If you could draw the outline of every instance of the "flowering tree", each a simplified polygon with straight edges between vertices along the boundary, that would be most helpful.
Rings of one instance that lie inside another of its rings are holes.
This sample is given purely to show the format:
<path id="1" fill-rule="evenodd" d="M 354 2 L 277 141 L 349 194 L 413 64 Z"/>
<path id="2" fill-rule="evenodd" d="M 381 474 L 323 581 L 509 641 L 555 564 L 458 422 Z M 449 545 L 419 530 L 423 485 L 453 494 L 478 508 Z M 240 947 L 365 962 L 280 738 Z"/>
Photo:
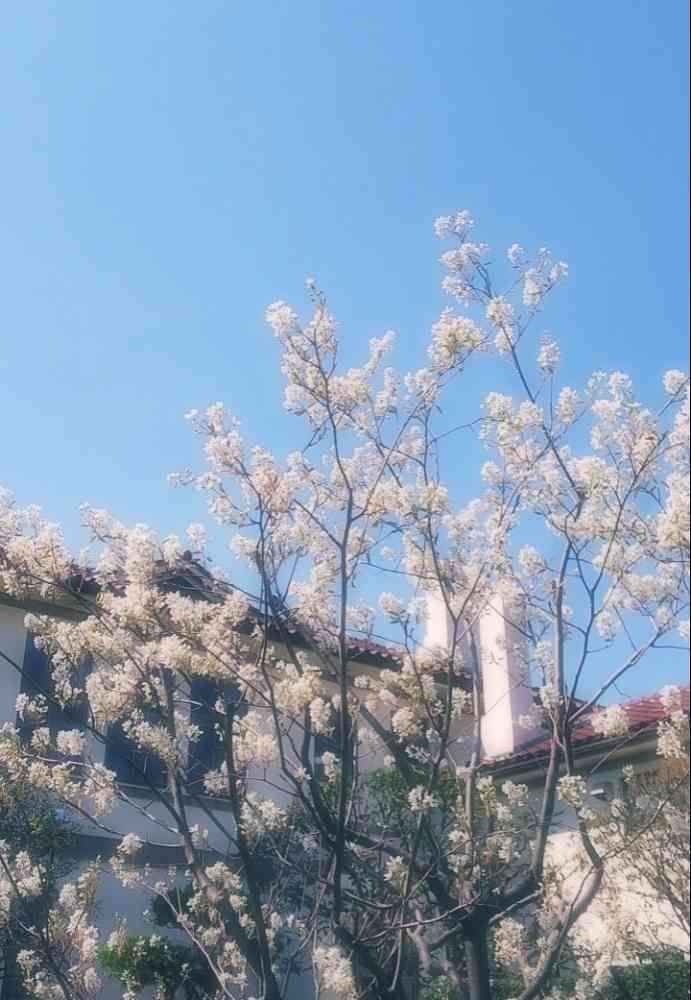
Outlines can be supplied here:
<path id="1" fill-rule="evenodd" d="M 625 769 L 626 797 L 615 803 L 596 833 L 603 850 L 611 859 L 609 884 L 606 888 L 606 902 L 611 911 L 611 924 L 622 928 L 621 937 L 636 957 L 678 951 L 688 953 L 688 941 L 691 936 L 689 875 L 690 864 L 688 719 L 680 703 L 677 689 L 669 688 L 662 691 L 662 699 L 670 717 L 659 726 L 659 747 L 665 761 L 664 766 L 650 771 L 637 772 L 630 766 Z M 621 906 L 621 887 L 628 884 L 636 885 L 636 908 L 634 913 Z"/>
<path id="2" fill-rule="evenodd" d="M 628 671 L 652 651 L 688 637 L 688 378 L 677 371 L 664 376 L 665 394 L 655 410 L 640 404 L 626 375 L 597 372 L 581 390 L 559 382 L 560 349 L 552 339 L 533 340 L 545 299 L 568 271 L 544 249 L 531 259 L 517 244 L 509 248 L 506 268 L 491 266 L 489 247 L 471 239 L 473 220 L 466 212 L 436 221 L 437 234 L 454 245 L 443 254 L 444 287 L 453 301 L 432 328 L 427 365 L 401 378 L 385 363 L 395 336 L 374 339 L 363 366 L 341 371 L 335 321 L 321 292 L 309 283 L 313 312 L 306 324 L 283 302 L 266 312 L 282 353 L 286 408 L 306 425 L 303 443 L 283 461 L 243 440 L 238 421 L 220 403 L 187 416 L 203 443 L 207 468 L 173 475 L 172 483 L 202 491 L 213 519 L 232 532 L 231 547 L 255 572 L 257 597 L 251 601 L 218 576 L 205 572 L 204 531 L 194 525 L 188 545 L 86 507 L 82 514 L 93 548 L 77 561 L 37 510 L 18 511 L 6 497 L 0 517 L 0 587 L 15 598 L 68 603 L 74 620 L 32 615 L 29 627 L 53 660 L 53 697 L 66 707 L 81 705 L 86 724 L 54 733 L 41 722 L 42 698 L 23 697 L 19 713 L 36 721 L 30 744 L 6 726 L 0 758 L 15 775 L 50 790 L 76 812 L 110 830 L 108 815 L 120 801 L 142 808 L 91 753 L 95 742 L 109 742 L 116 723 L 136 748 L 159 761 L 166 784 L 150 783 L 161 809 L 144 817 L 182 850 L 191 885 L 181 894 L 179 871 L 160 878 L 136 863 L 142 840 L 133 832 L 123 837 L 112 866 L 125 885 L 157 894 L 204 958 L 223 996 L 278 1000 L 292 970 L 311 965 L 319 997 L 405 999 L 410 984 L 445 974 L 458 997 L 489 998 L 492 935 L 521 962 L 522 1000 L 548 995 L 567 937 L 602 887 L 605 862 L 572 751 L 572 730 Z M 529 801 L 526 788 L 483 775 L 482 720 L 485 710 L 475 628 L 490 608 L 504 617 L 514 638 L 508 653 L 540 685 L 539 715 L 552 749 L 540 800 Z M 490 392 L 480 413 L 468 413 L 466 432 L 476 429 L 489 452 L 478 498 L 458 508 L 443 481 L 442 466 L 454 441 L 440 403 L 459 399 L 465 373 L 480 364 L 498 364 L 514 376 L 517 398 Z M 582 878 L 568 885 L 546 863 L 548 836 L 560 798 L 575 808 Z M 203 789 L 229 803 L 231 822 L 218 820 L 190 765 L 202 715 L 214 724 L 217 760 L 203 775 Z M 371 636 L 383 617 L 398 643 L 386 669 L 366 669 L 353 638 Z M 376 760 L 395 763 L 397 809 L 377 812 Z M 444 610 L 449 642 L 432 648 L 419 633 L 431 601 Z M 522 952 L 514 920 L 529 909 L 541 931 L 529 954 Z M 193 804 L 224 837 L 228 848 L 209 857 L 207 828 L 189 819 Z M 623 731 L 617 710 L 607 710 L 596 722 L 610 736 Z M 271 856 L 273 879 L 266 881 L 258 858 Z M 63 982 L 42 996 L 73 996 Z M 180 584 L 195 570 L 193 590 Z"/>
<path id="3" fill-rule="evenodd" d="M 566 987 L 555 983 L 551 998 L 606 998 L 630 995 L 611 974 L 621 963 L 671 964 L 678 971 L 688 965 L 689 917 L 689 808 L 688 787 L 689 765 L 689 721 L 678 689 L 670 686 L 662 691 L 662 702 L 669 716 L 658 725 L 658 752 L 662 760 L 654 770 L 635 770 L 631 764 L 624 767 L 624 795 L 597 809 L 583 809 L 585 790 L 583 779 L 562 779 L 560 793 L 579 809 L 580 818 L 587 821 L 589 839 L 602 863 L 602 878 L 597 910 L 599 919 L 606 922 L 607 935 L 595 945 L 592 934 L 573 934 L 565 964 Z M 521 982 L 530 983 L 544 943 L 542 932 L 543 910 L 539 909 L 521 922 L 510 917 L 501 923 L 495 936 L 496 955 L 502 965 L 516 974 Z M 557 859 L 546 865 L 545 876 L 559 894 L 590 874 L 591 856 L 576 845 L 570 856 L 558 858 L 561 872 L 552 870 Z M 686 985 L 669 982 L 670 997 L 686 996 Z M 619 716 L 618 710 L 609 709 L 604 718 Z M 626 732 L 623 725 L 616 728 L 623 737 Z"/>
<path id="4" fill-rule="evenodd" d="M 49 795 L 25 783 L 18 784 L 0 767 L 0 964 L 0 987 L 3 997 L 22 999 L 41 995 L 44 987 L 50 988 L 63 981 L 75 999 L 92 996 L 93 962 L 97 945 L 97 935 L 87 922 L 81 924 L 92 908 L 96 883 L 93 871 L 84 873 L 75 885 L 67 884 L 61 892 L 60 884 L 75 866 L 68 856 L 75 839 L 72 827 L 60 818 Z"/>

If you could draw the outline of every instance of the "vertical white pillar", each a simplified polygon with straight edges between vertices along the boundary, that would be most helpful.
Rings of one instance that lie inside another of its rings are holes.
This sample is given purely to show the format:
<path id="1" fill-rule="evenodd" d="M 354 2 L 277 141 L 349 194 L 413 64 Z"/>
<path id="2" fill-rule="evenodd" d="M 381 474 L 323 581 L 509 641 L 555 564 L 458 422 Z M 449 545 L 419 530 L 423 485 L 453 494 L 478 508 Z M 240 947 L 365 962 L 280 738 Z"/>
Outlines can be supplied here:
<path id="1" fill-rule="evenodd" d="M 502 597 L 497 595 L 482 615 L 474 630 L 480 664 L 484 709 L 481 725 L 483 752 L 485 756 L 502 756 L 513 752 L 539 734 L 538 729 L 525 729 L 519 725 L 519 717 L 529 713 L 533 703 L 533 693 L 524 653 L 524 639 L 513 623 L 518 621 L 519 609 L 509 607 Z M 427 597 L 427 626 L 425 647 L 450 649 L 452 624 L 441 595 L 437 592 L 430 592 Z"/>
<path id="2" fill-rule="evenodd" d="M 520 621 L 520 608 L 513 607 L 497 594 L 478 622 L 477 637 L 481 666 L 484 707 L 482 723 L 483 752 L 488 756 L 500 756 L 512 753 L 539 734 L 537 728 L 527 729 L 519 725 L 519 717 L 530 713 L 533 702 L 533 693 L 525 652 L 525 641 L 515 624 Z"/>

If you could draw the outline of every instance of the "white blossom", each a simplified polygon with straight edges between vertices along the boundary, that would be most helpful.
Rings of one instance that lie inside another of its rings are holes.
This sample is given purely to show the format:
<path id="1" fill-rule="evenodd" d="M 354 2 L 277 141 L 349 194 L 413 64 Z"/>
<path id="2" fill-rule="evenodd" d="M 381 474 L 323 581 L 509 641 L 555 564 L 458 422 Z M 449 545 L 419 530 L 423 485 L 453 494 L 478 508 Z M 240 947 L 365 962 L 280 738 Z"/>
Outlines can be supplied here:
<path id="1" fill-rule="evenodd" d="M 59 752 L 67 756 L 74 756 L 79 757 L 84 753 L 85 743 L 85 734 L 79 730 L 59 731 L 56 737 L 56 744 Z"/>
<path id="2" fill-rule="evenodd" d="M 561 353 L 558 344 L 554 341 L 548 338 L 543 338 L 538 356 L 538 364 L 543 373 L 547 375 L 554 375 L 559 366 Z"/>
<path id="3" fill-rule="evenodd" d="M 356 1000 L 356 992 L 351 963 L 339 948 L 334 946 L 319 946 L 314 949 L 313 960 L 320 987 L 336 1000 Z"/>
<path id="4" fill-rule="evenodd" d="M 613 705 L 605 709 L 594 713 L 590 720 L 593 730 L 597 733 L 606 737 L 611 737 L 623 735 L 629 730 L 630 724 L 628 716 L 624 708 L 619 705 Z"/>
<path id="5" fill-rule="evenodd" d="M 408 800 L 410 808 L 413 813 L 420 813 L 427 812 L 437 807 L 438 801 L 434 795 L 430 793 L 422 786 L 418 786 L 409 792 L 408 796 Z"/>
<path id="6" fill-rule="evenodd" d="M 119 854 L 129 858 L 134 856 L 143 848 L 143 843 L 140 837 L 133 833 L 127 833 L 121 840 L 117 849 Z"/>
<path id="7" fill-rule="evenodd" d="M 575 775 L 561 777 L 558 782 L 558 791 L 560 799 L 566 802 L 579 811 L 583 806 L 587 795 L 587 785 L 585 781 L 581 776 Z"/>
<path id="8" fill-rule="evenodd" d="M 677 370 L 670 370 L 665 373 L 663 380 L 664 390 L 671 396 L 677 396 L 683 388 L 688 384 L 689 376 L 684 372 Z"/>

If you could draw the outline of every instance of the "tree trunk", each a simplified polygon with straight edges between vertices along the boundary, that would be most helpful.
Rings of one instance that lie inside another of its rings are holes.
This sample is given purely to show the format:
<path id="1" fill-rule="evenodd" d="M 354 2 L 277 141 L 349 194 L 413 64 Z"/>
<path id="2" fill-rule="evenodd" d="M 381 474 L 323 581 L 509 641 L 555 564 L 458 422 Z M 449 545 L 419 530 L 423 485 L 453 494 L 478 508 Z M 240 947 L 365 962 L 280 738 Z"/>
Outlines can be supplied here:
<path id="1" fill-rule="evenodd" d="M 282 991 L 273 975 L 264 988 L 263 997 L 266 1000 L 282 1000 Z"/>
<path id="2" fill-rule="evenodd" d="M 472 928 L 465 940 L 468 992 L 470 1000 L 492 1000 L 490 984 L 490 968 L 488 944 L 488 928 L 484 923 L 479 926 Z"/>

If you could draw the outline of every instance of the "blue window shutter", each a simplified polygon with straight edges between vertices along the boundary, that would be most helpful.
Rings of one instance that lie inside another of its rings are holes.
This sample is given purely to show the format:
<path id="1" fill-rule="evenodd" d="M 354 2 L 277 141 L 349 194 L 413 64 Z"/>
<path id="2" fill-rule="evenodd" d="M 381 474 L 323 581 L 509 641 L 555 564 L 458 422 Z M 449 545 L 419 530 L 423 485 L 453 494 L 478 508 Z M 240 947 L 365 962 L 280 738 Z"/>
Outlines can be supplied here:
<path id="1" fill-rule="evenodd" d="M 192 677 L 190 692 L 191 705 L 190 721 L 201 729 L 201 734 L 198 740 L 190 743 L 188 763 L 188 784 L 193 785 L 201 785 L 206 772 L 220 767 L 225 757 L 224 749 L 215 729 L 216 715 L 214 708 L 215 703 L 222 694 L 222 689 L 220 685 L 205 677 Z"/>
<path id="2" fill-rule="evenodd" d="M 165 764 L 157 755 L 143 750 L 131 739 L 126 735 L 120 723 L 116 723 L 109 726 L 105 758 L 105 766 L 114 772 L 119 782 L 146 787 L 152 785 L 158 788 L 166 785 L 166 771 Z M 159 720 L 150 719 L 152 723 Z"/>
<path id="3" fill-rule="evenodd" d="M 223 685 L 208 678 L 196 676 L 191 679 L 190 698 L 192 704 L 190 716 L 191 722 L 201 728 L 201 736 L 197 741 L 190 743 L 188 762 L 188 784 L 202 790 L 204 776 L 208 771 L 218 769 L 225 760 L 225 750 L 216 730 L 216 724 L 219 720 L 214 708 L 216 701 L 225 694 L 227 699 L 236 703 L 236 715 L 241 716 L 246 713 L 248 706 L 236 685 Z"/>
<path id="4" fill-rule="evenodd" d="M 166 784 L 166 769 L 164 763 L 157 755 L 143 750 L 131 739 L 126 735 L 120 723 L 116 723 L 109 726 L 105 758 L 105 766 L 114 772 L 118 781 L 124 783 L 143 786 L 152 785 L 157 788 Z"/>
<path id="5" fill-rule="evenodd" d="M 48 707 L 45 718 L 39 722 L 22 722 L 19 727 L 22 739 L 29 739 L 34 729 L 44 725 L 50 729 L 51 735 L 62 729 L 77 728 L 85 722 L 84 706 L 73 706 L 63 709 L 55 700 L 51 668 L 48 655 L 36 645 L 31 634 L 27 634 L 22 671 L 20 691 L 32 698 L 42 696 L 46 699 Z"/>
<path id="6" fill-rule="evenodd" d="M 321 768 L 323 755 L 328 752 L 333 753 L 336 757 L 340 757 L 340 737 L 341 715 L 340 711 L 335 711 L 333 715 L 333 729 L 329 735 L 319 734 L 314 734 L 314 758 L 317 769 Z"/>

